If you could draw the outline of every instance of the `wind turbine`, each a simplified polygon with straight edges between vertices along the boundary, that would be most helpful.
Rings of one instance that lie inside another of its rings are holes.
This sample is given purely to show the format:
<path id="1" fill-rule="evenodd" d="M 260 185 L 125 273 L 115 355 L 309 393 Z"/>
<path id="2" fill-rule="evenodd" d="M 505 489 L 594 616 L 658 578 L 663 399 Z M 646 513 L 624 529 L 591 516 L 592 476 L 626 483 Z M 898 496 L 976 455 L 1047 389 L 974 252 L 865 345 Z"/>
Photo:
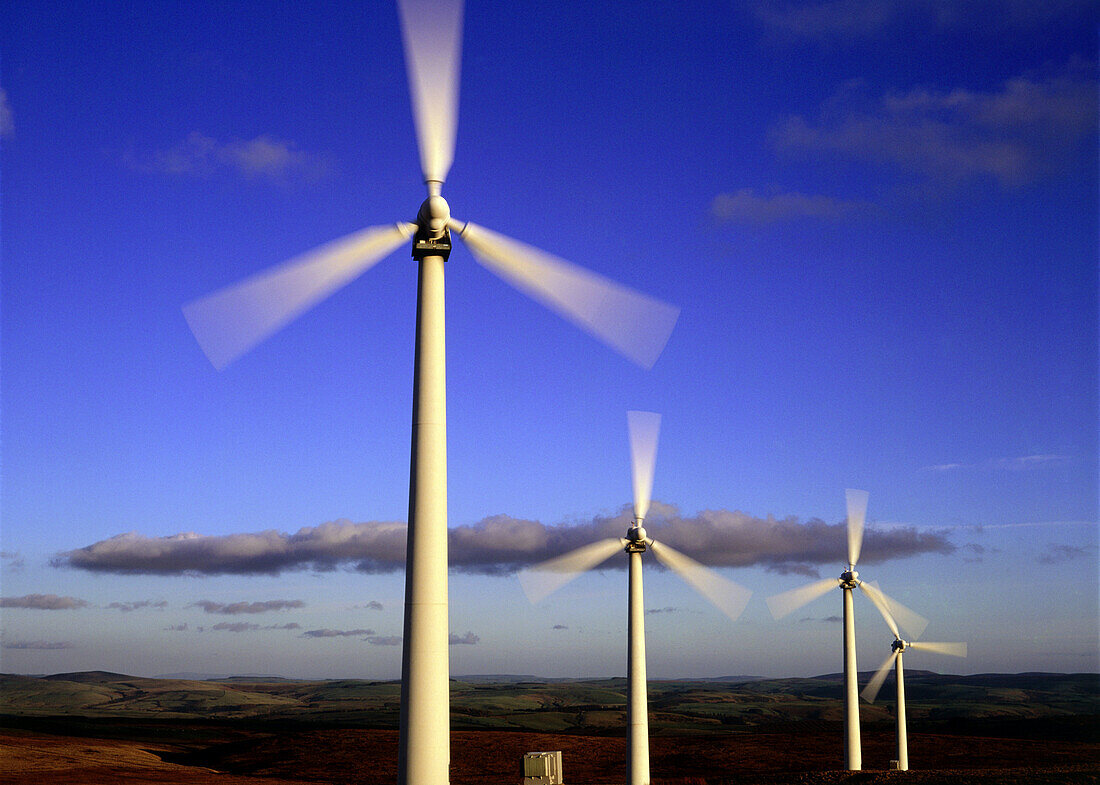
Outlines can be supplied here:
<path id="1" fill-rule="evenodd" d="M 428 0 L 399 0 L 398 4 L 421 164 L 427 195 L 414 221 L 371 227 L 336 240 L 184 306 L 184 314 L 202 348 L 217 368 L 222 368 L 409 241 L 419 266 L 415 347 L 410 483 L 398 775 L 399 785 L 444 785 L 449 779 L 449 713 L 445 347 L 444 324 L 444 264 L 451 250 L 451 232 L 458 233 L 480 264 L 586 330 L 643 367 L 651 367 L 667 341 L 678 315 L 678 309 L 551 255 L 477 225 L 454 219 L 441 190 L 454 155 L 462 26 L 462 0 L 441 3 Z"/>
<path id="2" fill-rule="evenodd" d="M 896 672 L 896 718 L 897 766 L 898 770 L 908 770 L 907 738 L 903 664 L 903 652 L 909 649 L 924 650 L 951 656 L 967 657 L 967 644 L 963 642 L 912 642 L 903 640 L 897 625 L 889 609 L 879 608 L 894 637 L 890 653 L 860 695 L 869 703 L 873 703 L 881 688 L 891 666 L 894 665 Z"/>
<path id="3" fill-rule="evenodd" d="M 876 587 L 860 580 L 856 567 L 861 549 L 868 496 L 867 491 L 848 489 L 846 493 L 847 515 L 847 568 L 838 579 L 829 578 L 767 598 L 768 606 L 774 618 L 779 619 L 839 586 L 843 592 L 843 650 L 845 701 L 845 765 L 848 770 L 861 770 L 861 753 L 853 597 L 852 592 L 858 586 L 884 615 L 889 605 L 905 627 L 917 638 L 924 629 L 927 621 L 894 600 L 890 599 Z"/>
<path id="4" fill-rule="evenodd" d="M 648 548 L 667 567 L 673 570 L 734 621 L 738 618 L 747 604 L 751 591 L 723 577 L 676 550 L 649 537 L 643 525 L 650 503 L 660 418 L 656 413 L 632 411 L 628 413 L 628 428 L 631 452 L 633 487 L 633 520 L 624 538 L 611 538 L 593 543 L 521 571 L 518 578 L 530 601 L 536 602 L 587 570 L 594 568 L 622 549 L 629 557 L 628 600 L 628 785 L 650 785 L 647 693 L 642 576 L 642 555 Z"/>

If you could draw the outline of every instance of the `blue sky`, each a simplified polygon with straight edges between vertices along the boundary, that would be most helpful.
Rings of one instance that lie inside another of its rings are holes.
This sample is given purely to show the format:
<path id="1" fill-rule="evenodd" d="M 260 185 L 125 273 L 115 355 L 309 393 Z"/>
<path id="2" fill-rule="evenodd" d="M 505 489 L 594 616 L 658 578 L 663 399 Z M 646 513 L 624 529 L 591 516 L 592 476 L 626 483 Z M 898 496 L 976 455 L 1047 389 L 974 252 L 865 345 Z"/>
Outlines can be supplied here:
<path id="1" fill-rule="evenodd" d="M 482 224 L 681 307 L 679 322 L 655 368 L 645 372 L 489 274 L 459 245 L 447 265 L 449 520 L 467 547 L 451 578 L 452 673 L 625 674 L 625 573 L 617 568 L 586 575 L 532 608 L 513 570 L 622 525 L 631 494 L 625 411 L 663 414 L 650 531 L 755 591 L 743 618 L 732 624 L 666 572 L 647 573 L 649 668 L 651 676 L 809 675 L 840 670 L 839 591 L 776 623 L 762 598 L 843 569 L 844 488 L 870 492 L 863 575 L 931 620 L 924 639 L 969 642 L 966 661 L 931 655 L 912 666 L 954 672 L 1097 670 L 1097 16 L 1091 3 L 990 0 L 961 9 L 949 2 L 643 3 L 619 6 L 466 3 L 457 149 L 444 192 L 455 216 Z M 72 5 L 61 15 L 47 3 L 14 1 L 0 36 L 0 208 L 3 671 L 105 669 L 144 675 L 178 672 L 397 677 L 404 582 L 391 531 L 407 514 L 415 265 L 401 250 L 220 373 L 203 356 L 179 310 L 182 304 L 353 230 L 413 217 L 423 197 L 396 7 L 371 3 Z M 891 638 L 868 602 L 856 607 L 861 669 L 880 663 Z"/>

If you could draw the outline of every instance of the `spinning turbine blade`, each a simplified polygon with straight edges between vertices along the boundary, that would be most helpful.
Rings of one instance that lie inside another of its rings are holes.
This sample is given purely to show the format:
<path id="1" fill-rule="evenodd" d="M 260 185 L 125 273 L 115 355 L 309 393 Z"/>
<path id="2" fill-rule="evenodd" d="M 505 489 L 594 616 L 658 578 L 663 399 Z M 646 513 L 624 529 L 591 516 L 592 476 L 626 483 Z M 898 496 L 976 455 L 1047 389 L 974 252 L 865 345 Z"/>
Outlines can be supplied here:
<path id="1" fill-rule="evenodd" d="M 426 181 L 444 182 L 453 161 L 457 116 L 462 34 L 463 0 L 399 0 L 398 4 L 410 90 L 423 175 Z"/>
<path id="2" fill-rule="evenodd" d="M 915 642 L 908 644 L 908 647 L 913 649 L 922 650 L 945 655 L 960 657 L 967 657 L 967 644 L 964 642 Z"/>
<path id="3" fill-rule="evenodd" d="M 869 703 L 873 703 L 878 693 L 898 654 L 896 651 L 891 651 L 880 667 L 861 693 L 861 696 Z"/>
<path id="4" fill-rule="evenodd" d="M 640 520 L 645 518 L 650 503 L 658 437 L 661 418 L 659 414 L 648 412 L 628 411 L 627 415 L 632 467 L 634 506 L 635 517 Z"/>
<path id="5" fill-rule="evenodd" d="M 868 492 L 860 490 L 846 489 L 847 517 L 848 563 L 853 566 L 857 563 L 861 548 L 868 497 Z"/>
<path id="6" fill-rule="evenodd" d="M 403 222 L 388 226 L 371 227 L 333 241 L 229 287 L 186 304 L 183 311 L 191 329 L 203 350 L 216 368 L 221 369 L 301 314 L 357 277 L 411 238 L 416 229 L 416 225 Z"/>
<path id="7" fill-rule="evenodd" d="M 839 581 L 835 578 L 828 578 L 817 582 L 769 597 L 766 602 L 773 616 L 777 620 L 783 617 L 823 595 L 830 590 L 838 587 Z"/>
<path id="8" fill-rule="evenodd" d="M 878 588 L 877 583 L 873 582 L 866 585 L 875 590 L 874 592 L 865 592 L 879 611 L 889 628 L 896 638 L 900 639 L 901 635 L 896 621 L 891 613 L 885 597 Z"/>
<path id="9" fill-rule="evenodd" d="M 671 569 L 692 586 L 732 620 L 736 620 L 744 610 L 752 593 L 750 590 L 726 578 L 667 545 L 651 541 L 650 547 L 654 554 L 663 564 Z"/>
<path id="10" fill-rule="evenodd" d="M 894 620 L 907 631 L 912 638 L 919 638 L 927 626 L 928 620 L 918 614 L 887 595 L 875 586 L 866 582 L 859 582 L 859 586 L 878 608 L 885 618 Z M 895 628 L 895 635 L 900 637 Z"/>
<path id="11" fill-rule="evenodd" d="M 579 326 L 644 368 L 652 367 L 668 340 L 679 313 L 679 309 L 547 253 L 472 223 L 465 224 L 452 220 L 449 225 L 463 240 L 480 263 L 514 286 Z"/>
<path id="12" fill-rule="evenodd" d="M 570 552 L 525 569 L 517 573 L 522 588 L 530 601 L 535 603 L 544 598 L 581 574 L 599 565 L 623 547 L 620 538 L 612 538 L 587 545 Z"/>

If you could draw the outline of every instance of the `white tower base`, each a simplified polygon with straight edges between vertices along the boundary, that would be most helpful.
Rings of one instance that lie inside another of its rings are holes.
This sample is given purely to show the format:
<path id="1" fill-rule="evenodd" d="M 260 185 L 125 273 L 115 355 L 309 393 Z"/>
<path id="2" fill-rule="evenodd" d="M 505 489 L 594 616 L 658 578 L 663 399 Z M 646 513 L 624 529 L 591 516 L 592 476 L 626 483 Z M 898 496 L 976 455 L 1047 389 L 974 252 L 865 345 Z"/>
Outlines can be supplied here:
<path id="1" fill-rule="evenodd" d="M 908 770 L 907 741 L 906 716 L 902 655 L 902 651 L 898 651 L 896 658 L 897 701 L 896 705 L 897 751 L 897 770 Z"/>
<path id="2" fill-rule="evenodd" d="M 444 311 L 444 257 L 427 255 L 420 261 L 414 379 L 412 438 L 404 626 L 398 770 L 398 785 L 446 785 L 449 781 L 449 697 L 446 418 Z"/>
<path id="3" fill-rule="evenodd" d="M 628 785 L 650 785 L 647 685 L 645 650 L 644 615 L 642 580 L 642 550 L 629 551 L 628 670 L 628 780 Z"/>
<path id="4" fill-rule="evenodd" d="M 843 587 L 844 662 L 845 714 L 845 765 L 848 770 L 861 770 L 861 745 L 860 738 L 858 692 L 852 588 Z"/>

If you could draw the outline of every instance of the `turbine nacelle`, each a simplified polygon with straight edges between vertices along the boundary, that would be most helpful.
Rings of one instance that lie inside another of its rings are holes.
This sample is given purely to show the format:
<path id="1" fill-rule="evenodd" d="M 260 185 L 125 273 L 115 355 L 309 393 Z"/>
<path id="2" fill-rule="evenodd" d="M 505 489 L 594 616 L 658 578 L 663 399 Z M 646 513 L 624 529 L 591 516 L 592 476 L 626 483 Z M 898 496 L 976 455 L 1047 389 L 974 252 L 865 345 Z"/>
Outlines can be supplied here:
<path id="1" fill-rule="evenodd" d="M 641 526 L 640 520 L 634 523 L 626 532 L 626 538 L 625 551 L 629 553 L 645 551 L 650 541 L 647 536 L 646 530 Z"/>
<path id="2" fill-rule="evenodd" d="M 909 645 L 907 642 L 899 638 L 896 638 L 891 645 L 892 652 L 900 653 L 904 651 Z"/>
<path id="3" fill-rule="evenodd" d="M 842 573 L 839 579 L 839 584 L 842 589 L 854 589 L 861 583 L 858 578 L 859 573 L 854 568 L 850 567 L 849 569 Z"/>
<path id="4" fill-rule="evenodd" d="M 425 233 L 430 240 L 439 240 L 445 235 L 451 215 L 448 203 L 439 193 L 441 184 L 437 181 L 429 181 L 429 195 L 422 204 L 419 210 L 416 221 L 421 233 Z"/>

